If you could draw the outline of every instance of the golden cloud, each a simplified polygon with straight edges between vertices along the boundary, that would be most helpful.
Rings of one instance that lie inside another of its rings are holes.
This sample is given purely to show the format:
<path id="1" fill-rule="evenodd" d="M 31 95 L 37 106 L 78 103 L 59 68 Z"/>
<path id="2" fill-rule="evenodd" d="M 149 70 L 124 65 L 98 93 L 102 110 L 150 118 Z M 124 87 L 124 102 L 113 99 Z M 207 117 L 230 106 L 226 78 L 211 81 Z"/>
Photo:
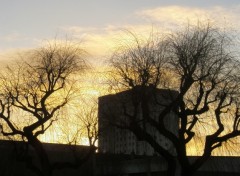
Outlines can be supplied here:
<path id="1" fill-rule="evenodd" d="M 164 29 L 159 27 L 154 26 L 150 24 L 141 24 L 137 25 L 128 25 L 118 26 L 110 25 L 103 28 L 84 28 L 75 26 L 69 27 L 65 27 L 64 30 L 68 33 L 70 33 L 73 39 L 73 40 L 77 40 L 82 42 L 84 47 L 90 53 L 93 58 L 107 58 L 114 50 L 119 45 L 120 41 L 128 41 L 130 42 L 132 40 L 130 36 L 127 31 L 130 31 L 137 35 L 140 34 L 142 35 L 139 37 L 149 37 L 149 34 L 154 31 L 155 32 L 159 32 L 159 30 L 164 31 Z M 158 31 L 155 30 L 157 29 Z"/>
<path id="2" fill-rule="evenodd" d="M 238 18 L 240 14 L 240 6 L 233 7 L 231 10 L 220 6 L 217 6 L 209 8 L 200 8 L 177 6 L 167 6 L 163 7 L 159 7 L 152 9 L 148 9 L 136 12 L 135 15 L 142 18 L 142 20 L 138 25 L 125 24 L 109 25 L 102 28 L 73 26 L 63 27 L 62 29 L 69 34 L 76 40 L 82 41 L 84 46 L 92 56 L 96 56 L 97 58 L 101 58 L 105 57 L 115 49 L 120 40 L 126 40 L 127 35 L 124 35 L 124 31 L 128 30 L 141 35 L 145 36 L 149 36 L 149 33 L 156 29 L 160 32 L 166 32 L 171 31 L 187 24 L 193 24 L 200 21 L 208 21 L 218 25 L 221 27 L 225 28 L 227 27 L 240 28 L 240 25 L 238 21 Z"/>
<path id="3" fill-rule="evenodd" d="M 169 26 L 182 24 L 187 22 L 192 23 L 199 21 L 207 20 L 211 22 L 212 21 L 216 22 L 218 24 L 222 24 L 222 23 L 230 25 L 235 27 L 239 26 L 239 24 L 240 6 L 236 6 L 231 8 L 231 10 L 228 9 L 220 6 L 216 6 L 211 8 L 196 8 L 192 7 L 174 6 L 167 6 L 163 7 L 160 7 L 152 9 L 148 9 L 135 13 L 139 16 L 149 21 L 154 23 L 159 22 L 165 25 L 171 25 Z"/>

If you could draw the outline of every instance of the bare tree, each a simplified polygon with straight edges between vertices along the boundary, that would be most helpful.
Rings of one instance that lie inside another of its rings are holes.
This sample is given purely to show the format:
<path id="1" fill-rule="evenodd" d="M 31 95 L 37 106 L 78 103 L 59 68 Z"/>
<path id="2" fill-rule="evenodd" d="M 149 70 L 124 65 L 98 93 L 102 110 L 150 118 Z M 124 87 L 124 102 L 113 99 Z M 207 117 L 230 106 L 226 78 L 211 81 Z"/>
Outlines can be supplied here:
<path id="1" fill-rule="evenodd" d="M 97 111 L 97 107 L 95 106 L 91 107 L 87 107 L 89 108 L 86 110 L 84 110 L 84 112 L 78 115 L 78 117 L 80 121 L 82 127 L 81 128 L 84 134 L 82 134 L 88 138 L 88 142 L 89 146 L 94 147 L 96 147 L 96 143 L 98 139 L 98 126 Z"/>
<path id="2" fill-rule="evenodd" d="M 131 33 L 134 39 L 133 43 L 126 43 L 118 50 L 113 55 L 110 62 L 113 68 L 114 81 L 112 85 L 120 85 L 125 89 L 131 89 L 133 93 L 132 106 L 123 106 L 124 110 L 124 114 L 127 119 L 127 123 L 116 121 L 111 124 L 121 128 L 127 129 L 132 132 L 139 138 L 145 141 L 152 146 L 156 152 L 165 158 L 168 164 L 168 175 L 176 175 L 176 164 L 179 163 L 181 168 L 181 175 L 191 175 L 198 170 L 211 155 L 212 151 L 219 147 L 230 139 L 240 135 L 239 100 L 239 71 L 236 69 L 239 64 L 231 50 L 232 39 L 223 31 L 208 24 L 205 25 L 200 23 L 196 26 L 188 26 L 185 31 L 172 34 L 162 39 L 153 35 L 146 41 L 141 40 L 135 35 Z M 171 97 L 170 102 L 166 103 L 159 101 L 155 97 L 155 104 L 159 105 L 161 110 L 156 119 L 151 112 L 151 99 L 149 98 L 148 87 L 152 87 L 156 92 L 158 88 L 163 88 L 172 92 L 172 88 L 179 92 Z M 203 144 L 202 155 L 197 157 L 195 161 L 190 161 L 187 155 L 187 144 L 196 138 L 198 133 L 205 134 Z M 154 136 L 144 128 L 146 125 L 150 126 L 172 143 L 176 152 L 171 152 L 155 140 Z M 171 111 L 175 113 L 179 122 L 179 132 L 176 136 L 164 123 Z M 209 133 L 203 133 L 202 129 L 197 127 L 204 121 L 210 123 Z M 138 115 L 137 111 L 140 111 L 142 118 L 136 117 Z M 133 108 L 132 112 L 126 108 Z"/>
<path id="3" fill-rule="evenodd" d="M 83 57 L 84 51 L 75 45 L 68 42 L 64 43 L 56 43 L 51 43 L 46 46 L 31 52 L 27 55 L 28 59 L 15 65 L 8 67 L 1 77 L 1 94 L 0 101 L 1 109 L 0 113 L 1 123 L 1 131 L 4 136 L 19 136 L 31 146 L 35 151 L 39 159 L 41 167 L 34 167 L 35 171 L 40 175 L 51 175 L 51 165 L 47 153 L 38 137 L 40 135 L 44 133 L 58 118 L 58 113 L 60 109 L 66 105 L 69 101 L 73 92 L 71 79 L 73 78 L 73 74 L 81 73 L 86 67 Z M 23 113 L 23 116 L 18 115 Z"/>
<path id="4" fill-rule="evenodd" d="M 132 88 L 140 85 L 145 86 L 153 85 L 156 87 L 162 84 L 161 81 L 163 81 L 162 76 L 163 76 L 167 58 L 166 55 L 166 48 L 168 43 L 164 40 L 155 37 L 152 33 L 149 38 L 146 40 L 137 37 L 133 32 L 127 31 L 132 39 L 131 41 L 126 41 L 120 44 L 120 46 L 114 53 L 111 59 L 111 65 L 115 70 L 111 74 L 113 79 L 112 86 L 120 86 L 121 89 Z"/>
<path id="5" fill-rule="evenodd" d="M 68 152 L 72 157 L 72 161 L 64 161 L 54 162 L 52 165 L 53 169 L 58 169 L 58 170 L 67 168 L 67 169 L 71 168 L 72 169 L 77 169 L 94 156 L 95 153 L 97 149 L 96 143 L 98 139 L 98 129 L 97 110 L 96 106 L 92 106 L 92 108 L 88 103 L 88 107 L 82 104 L 80 105 L 78 104 L 77 114 L 74 115 L 77 117 L 73 119 L 72 123 L 70 123 L 71 129 L 70 129 L 63 127 L 63 136 L 65 136 L 65 140 L 68 144 L 69 151 Z M 84 141 L 84 145 L 86 145 L 86 147 L 80 146 L 83 148 L 79 148 L 79 144 L 83 145 L 83 141 Z M 68 123 L 68 119 L 64 119 L 66 123 L 64 124 Z M 86 143 L 86 139 L 88 140 L 88 144 Z M 71 131 L 69 134 L 69 130 Z"/>

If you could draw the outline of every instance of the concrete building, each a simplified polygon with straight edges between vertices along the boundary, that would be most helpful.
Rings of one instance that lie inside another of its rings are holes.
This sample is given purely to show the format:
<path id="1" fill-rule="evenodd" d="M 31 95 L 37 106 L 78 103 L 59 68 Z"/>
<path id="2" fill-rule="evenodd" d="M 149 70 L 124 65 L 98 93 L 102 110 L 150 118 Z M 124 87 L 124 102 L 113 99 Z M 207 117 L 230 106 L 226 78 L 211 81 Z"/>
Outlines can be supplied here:
<path id="1" fill-rule="evenodd" d="M 143 113 L 142 111 L 143 101 L 147 102 L 145 105 L 149 108 L 151 118 L 158 121 L 158 117 L 164 106 L 165 106 L 172 102 L 173 98 L 177 96 L 178 93 L 176 91 L 163 89 L 155 89 L 152 87 L 136 87 L 135 89 L 129 90 L 114 94 L 103 96 L 99 98 L 99 108 L 98 112 L 99 124 L 99 131 L 100 133 L 98 147 L 99 145 L 99 152 L 105 153 L 122 154 L 129 154 L 133 153 L 139 155 L 154 155 L 155 153 L 154 149 L 147 143 L 142 139 L 137 139 L 135 135 L 128 130 L 117 127 L 115 126 L 125 126 L 130 124 L 130 118 L 136 118 L 137 123 L 156 139 L 157 142 L 163 146 L 168 150 L 173 150 L 172 144 L 165 138 L 157 132 L 157 130 L 144 121 Z M 164 123 L 170 131 L 176 135 L 178 134 L 178 119 L 175 114 L 171 111 L 165 119 Z M 145 99 L 143 100 L 143 93 Z"/>

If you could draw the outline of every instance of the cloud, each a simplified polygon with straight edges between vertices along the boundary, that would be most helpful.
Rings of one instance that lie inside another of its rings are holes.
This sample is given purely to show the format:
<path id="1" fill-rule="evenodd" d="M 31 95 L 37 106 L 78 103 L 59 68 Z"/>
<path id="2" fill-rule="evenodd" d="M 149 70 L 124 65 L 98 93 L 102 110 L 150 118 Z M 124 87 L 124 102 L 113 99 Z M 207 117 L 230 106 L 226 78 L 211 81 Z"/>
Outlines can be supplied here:
<path id="1" fill-rule="evenodd" d="M 90 28 L 85 28 L 74 26 L 66 27 L 62 28 L 64 31 L 71 35 L 73 40 L 77 40 L 82 42 L 84 47 L 86 48 L 89 53 L 93 56 L 100 57 L 98 58 L 108 57 L 111 52 L 119 46 L 120 41 L 122 41 L 122 40 L 131 42 L 132 39 L 130 37 L 127 33 L 127 31 L 130 31 L 136 34 L 141 34 L 140 38 L 141 37 L 149 37 L 150 32 L 154 32 L 153 31 L 156 27 L 151 24 L 145 24 L 133 25 L 128 24 L 124 25 L 109 25 L 102 28 L 96 28 L 88 27 Z"/>
<path id="2" fill-rule="evenodd" d="M 21 40 L 27 40 L 28 38 L 27 37 L 20 34 L 21 33 L 14 32 L 12 33 L 11 33 L 7 35 L 1 37 L 3 41 L 4 40 L 6 42 L 13 42 Z"/>
<path id="3" fill-rule="evenodd" d="M 153 30 L 156 32 L 165 32 L 172 31 L 180 26 L 185 26 L 188 22 L 192 24 L 193 23 L 199 20 L 206 20 L 213 21 L 224 27 L 229 26 L 235 29 L 240 28 L 240 24 L 238 18 L 240 15 L 240 6 L 229 8 L 218 6 L 211 7 L 207 8 L 202 8 L 183 6 L 165 6 L 161 7 L 157 7 L 152 9 L 147 9 L 138 11 L 132 14 L 130 21 L 138 17 L 138 22 L 134 24 L 126 22 L 125 24 L 120 24 L 116 22 L 102 27 L 95 27 L 89 26 L 85 27 L 77 26 L 64 26 L 60 27 L 60 34 L 63 33 L 68 35 L 66 36 L 56 36 L 57 39 L 68 39 L 82 43 L 84 48 L 90 53 L 93 59 L 106 58 L 117 46 L 120 40 L 127 40 L 127 36 L 128 37 L 124 31 L 128 30 L 132 31 L 137 34 L 148 37 L 150 32 Z M 17 33 L 13 33 L 7 36 L 3 36 L 5 41 L 15 41 L 28 40 Z M 39 46 L 42 42 L 42 39 L 36 40 L 31 39 L 35 46 Z M 47 40 L 57 40 L 53 38 Z"/>
<path id="4" fill-rule="evenodd" d="M 164 7 L 158 7 L 153 9 L 149 9 L 143 10 L 139 12 L 136 12 L 137 15 L 150 22 L 155 23 L 160 23 L 166 26 L 168 26 L 179 25 L 187 22 L 192 23 L 199 21 L 208 20 L 218 24 L 222 24 L 235 27 L 239 27 L 240 6 L 236 6 L 231 8 L 227 8 L 219 6 L 215 6 L 210 8 L 202 8 L 178 6 L 166 6 Z"/>
<path id="5" fill-rule="evenodd" d="M 29 48 L 20 48 L 16 49 L 6 49 L 0 50 L 0 61 L 1 63 L 0 68 L 3 67 L 4 67 L 9 64 L 10 64 L 15 61 L 21 59 L 20 55 L 21 56 L 24 52 L 25 53 L 29 51 Z"/>
<path id="6" fill-rule="evenodd" d="M 167 6 L 163 7 L 160 7 L 138 11 L 133 14 L 133 18 L 137 17 L 141 19 L 138 24 L 112 24 L 101 28 L 91 27 L 68 26 L 62 27 L 62 30 L 71 35 L 74 39 L 82 41 L 84 45 L 92 55 L 102 57 L 111 52 L 117 45 L 119 39 L 125 39 L 124 31 L 128 30 L 133 31 L 137 34 L 141 34 L 144 36 L 148 36 L 151 30 L 158 30 L 158 32 L 165 32 L 172 31 L 182 26 L 184 27 L 188 23 L 193 24 L 199 21 L 208 21 L 218 25 L 223 28 L 227 27 L 240 28 L 240 25 L 238 21 L 238 17 L 240 16 L 240 6 L 232 7 L 231 9 L 219 6 L 217 6 L 206 8 L 202 8 L 182 6 Z"/>

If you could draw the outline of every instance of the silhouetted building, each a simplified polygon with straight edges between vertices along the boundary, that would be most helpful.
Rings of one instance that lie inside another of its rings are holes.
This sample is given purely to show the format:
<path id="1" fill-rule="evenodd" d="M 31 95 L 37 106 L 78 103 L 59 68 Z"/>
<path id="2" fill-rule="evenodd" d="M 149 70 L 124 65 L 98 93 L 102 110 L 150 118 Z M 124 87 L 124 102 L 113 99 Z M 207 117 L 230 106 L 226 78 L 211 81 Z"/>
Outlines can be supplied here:
<path id="1" fill-rule="evenodd" d="M 84 164 L 77 168 L 60 168 L 53 171 L 53 176 L 63 176 L 67 175 L 76 176 L 82 175 L 87 176 L 134 176 L 138 175 L 145 176 L 150 176 L 159 175 L 164 176 L 166 175 L 167 163 L 161 156 L 137 156 L 118 154 L 106 154 L 96 153 L 89 158 Z M 26 160 L 27 158 L 36 164 L 38 164 L 34 150 L 30 147 L 27 153 L 25 149 L 26 143 L 14 141 L 6 141 L 0 140 L 0 176 L 14 176 L 18 175 L 23 176 L 37 176 L 27 165 Z M 197 172 L 194 176 L 240 176 L 240 157 L 227 157 L 211 156 L 206 162 Z M 80 157 L 87 153 L 90 147 L 85 146 L 75 146 L 60 144 L 56 144 L 44 143 L 43 145 L 49 156 L 51 163 L 58 162 L 74 162 L 76 155 Z M 190 161 L 196 159 L 196 157 L 189 156 Z"/>
<path id="2" fill-rule="evenodd" d="M 3 176 L 39 176 L 31 169 L 35 168 L 32 166 L 40 167 L 39 159 L 35 152 L 33 148 L 25 142 L 19 141 L 14 141 L 0 140 L 0 175 Z M 43 143 L 43 146 L 47 153 L 51 163 L 74 163 L 77 157 L 82 157 L 86 155 L 89 151 L 89 146 L 73 145 L 57 144 L 47 143 Z M 80 172 L 84 175 L 91 175 L 92 171 L 86 165 L 91 165 L 91 159 L 85 162 L 83 166 L 75 169 L 70 168 L 54 169 L 52 175 L 55 176 L 66 176 L 64 175 L 78 176 Z"/>
<path id="3" fill-rule="evenodd" d="M 172 102 L 173 98 L 177 97 L 178 92 L 177 91 L 162 89 L 155 89 L 152 87 L 143 87 L 145 88 L 139 86 L 134 89 L 129 90 L 114 94 L 99 97 L 99 108 L 98 112 L 99 124 L 99 131 L 100 133 L 98 147 L 99 145 L 99 152 L 121 154 L 119 153 L 129 154 L 133 153 L 139 155 L 151 155 L 156 154 L 154 150 L 144 139 L 138 138 L 130 131 L 122 128 L 130 123 L 132 116 L 136 117 L 136 122 L 150 134 L 155 138 L 155 140 L 168 150 L 174 152 L 171 142 L 158 133 L 157 130 L 144 121 L 144 117 L 142 111 L 143 105 L 143 101 L 145 101 L 145 106 L 148 106 L 149 110 L 149 114 L 152 119 L 158 121 L 159 115 L 163 108 L 167 105 Z M 178 134 L 178 119 L 173 111 L 166 116 L 164 123 L 170 131 L 176 135 Z"/>

